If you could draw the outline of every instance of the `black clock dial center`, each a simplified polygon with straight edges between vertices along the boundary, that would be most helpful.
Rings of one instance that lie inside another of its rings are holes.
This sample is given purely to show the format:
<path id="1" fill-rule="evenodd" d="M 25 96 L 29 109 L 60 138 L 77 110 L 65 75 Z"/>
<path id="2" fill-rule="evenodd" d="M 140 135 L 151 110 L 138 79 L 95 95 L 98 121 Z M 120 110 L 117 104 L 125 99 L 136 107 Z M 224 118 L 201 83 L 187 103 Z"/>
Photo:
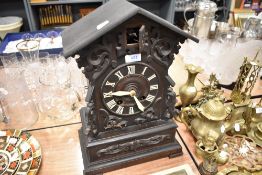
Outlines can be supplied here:
<path id="1" fill-rule="evenodd" d="M 134 91 L 136 93 L 136 97 L 139 99 L 140 99 L 147 96 L 149 92 L 149 88 L 146 87 L 149 87 L 149 82 L 143 76 L 136 74 L 133 75 L 130 75 L 125 77 L 118 82 L 115 87 L 114 92 L 121 91 L 127 91 L 129 92 Z"/>

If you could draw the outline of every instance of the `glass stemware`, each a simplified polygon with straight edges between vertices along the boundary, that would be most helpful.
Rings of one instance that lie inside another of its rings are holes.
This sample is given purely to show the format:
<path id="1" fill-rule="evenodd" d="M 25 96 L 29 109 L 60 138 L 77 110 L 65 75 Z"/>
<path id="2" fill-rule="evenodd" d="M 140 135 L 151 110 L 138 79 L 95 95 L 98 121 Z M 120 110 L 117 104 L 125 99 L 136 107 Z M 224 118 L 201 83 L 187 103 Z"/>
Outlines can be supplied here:
<path id="1" fill-rule="evenodd" d="M 72 88 L 70 79 L 71 71 L 69 67 L 68 63 L 65 58 L 60 55 L 49 55 L 48 59 L 40 59 L 40 61 L 42 72 L 39 78 L 39 81 L 41 85 L 38 89 L 38 94 L 39 110 L 42 114 L 47 116 L 52 119 L 59 120 L 67 120 L 72 118 L 79 109 L 79 103 L 81 100 L 80 96 L 76 90 Z"/>
<path id="2" fill-rule="evenodd" d="M 42 117 L 48 117 L 57 120 L 68 120 L 75 116 L 82 104 L 83 105 L 87 87 L 87 80 L 84 76 L 81 70 L 77 67 L 76 58 L 69 59 L 65 59 L 62 55 L 52 54 L 45 52 L 40 52 L 32 58 L 30 54 L 26 55 L 21 50 L 22 62 L 13 54 L 5 57 L 1 57 L 4 67 L 4 69 L 0 70 L 0 91 L 2 87 L 7 90 L 8 94 L 3 96 L 0 92 L 0 128 L 10 128 L 29 129 L 37 120 L 40 113 Z M 28 40 L 22 44 L 26 44 L 22 47 L 29 47 L 25 45 L 32 40 Z"/>
<path id="3" fill-rule="evenodd" d="M 36 61 L 37 57 L 38 59 L 39 53 L 39 41 L 33 40 L 26 40 L 24 41 L 23 41 L 17 44 L 17 46 L 16 46 L 18 50 L 22 56 L 25 61 L 30 62 Z"/>
<path id="4" fill-rule="evenodd" d="M 67 61 L 63 56 L 59 55 L 58 54 L 54 61 L 55 65 L 56 65 L 56 69 L 55 71 L 57 79 L 57 84 L 61 87 L 66 87 L 70 86 L 70 74 L 71 74 Z"/>
<path id="5" fill-rule="evenodd" d="M 45 115 L 50 118 L 56 120 L 68 120 L 72 118 L 78 110 L 78 103 L 79 101 L 78 97 L 76 93 L 73 89 L 69 88 L 64 89 L 64 88 L 45 86 L 47 85 L 42 85 L 39 89 L 39 111 L 44 115 Z"/>
<path id="6" fill-rule="evenodd" d="M 88 80 L 82 72 L 82 70 L 78 68 L 77 63 L 76 61 L 77 57 L 69 57 L 71 58 L 67 58 L 70 71 L 71 72 L 70 76 L 71 88 L 72 88 L 80 95 L 81 101 L 84 101 L 85 97 L 86 97 L 87 89 L 89 83 Z"/>
<path id="7" fill-rule="evenodd" d="M 55 31 L 50 31 L 47 33 L 47 37 L 51 38 L 50 39 L 50 44 L 54 44 L 54 39 L 59 36 L 59 33 Z"/>
<path id="8" fill-rule="evenodd" d="M 25 41 L 26 41 L 30 40 L 34 38 L 33 35 L 30 34 L 30 33 L 27 33 L 23 34 L 21 38 Z"/>
<path id="9" fill-rule="evenodd" d="M 36 33 L 34 36 L 34 40 L 36 40 L 40 42 L 43 38 L 46 38 L 45 34 L 41 33 Z"/>

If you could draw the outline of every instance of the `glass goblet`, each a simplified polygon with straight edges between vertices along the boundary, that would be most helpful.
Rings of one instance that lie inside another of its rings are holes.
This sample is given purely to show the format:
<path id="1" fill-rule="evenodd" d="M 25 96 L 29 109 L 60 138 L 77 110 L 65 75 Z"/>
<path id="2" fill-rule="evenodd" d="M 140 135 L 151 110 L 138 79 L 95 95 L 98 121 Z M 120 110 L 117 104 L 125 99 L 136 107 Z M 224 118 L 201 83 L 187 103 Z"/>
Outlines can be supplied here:
<path id="1" fill-rule="evenodd" d="M 17 44 L 17 46 L 16 46 L 18 50 L 22 56 L 26 63 L 27 62 L 31 62 L 36 61 L 39 55 L 39 41 L 33 40 L 25 40 L 27 41 L 23 41 Z"/>

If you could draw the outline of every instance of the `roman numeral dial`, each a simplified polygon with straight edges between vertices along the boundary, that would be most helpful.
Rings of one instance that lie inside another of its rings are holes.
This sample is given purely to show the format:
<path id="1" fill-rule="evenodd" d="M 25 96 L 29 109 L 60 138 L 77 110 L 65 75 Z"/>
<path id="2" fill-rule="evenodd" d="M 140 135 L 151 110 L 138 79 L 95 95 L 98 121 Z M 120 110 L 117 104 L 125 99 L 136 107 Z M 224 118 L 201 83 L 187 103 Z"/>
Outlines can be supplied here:
<path id="1" fill-rule="evenodd" d="M 113 98 L 112 100 L 106 103 L 109 108 L 112 109 L 116 106 L 116 102 Z"/>
<path id="2" fill-rule="evenodd" d="M 150 85 L 150 90 L 157 90 L 158 88 L 158 84 L 153 84 L 155 85 Z"/>
<path id="3" fill-rule="evenodd" d="M 120 72 L 122 71 L 118 71 L 114 74 L 118 77 L 119 80 L 123 78 L 124 77 L 122 73 Z"/>
<path id="4" fill-rule="evenodd" d="M 127 66 L 128 70 L 128 74 L 135 74 L 135 67 L 136 69 L 135 65 L 130 65 L 132 66 Z"/>
<path id="5" fill-rule="evenodd" d="M 104 105 L 107 110 L 114 115 L 119 116 L 132 116 L 145 111 L 153 104 L 155 100 L 158 96 L 158 92 L 161 87 L 159 83 L 159 79 L 157 74 L 152 67 L 146 64 L 142 63 L 133 63 L 131 64 L 124 65 L 117 68 L 111 72 L 109 72 L 105 79 L 101 88 L 101 97 Z"/>

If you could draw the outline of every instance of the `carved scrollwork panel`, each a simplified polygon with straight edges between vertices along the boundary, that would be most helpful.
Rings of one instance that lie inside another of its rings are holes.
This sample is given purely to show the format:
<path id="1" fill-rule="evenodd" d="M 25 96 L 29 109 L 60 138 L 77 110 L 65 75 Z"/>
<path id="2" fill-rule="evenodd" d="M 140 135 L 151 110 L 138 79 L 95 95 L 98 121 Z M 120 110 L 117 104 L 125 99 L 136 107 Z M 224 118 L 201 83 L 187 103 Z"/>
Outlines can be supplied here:
<path id="1" fill-rule="evenodd" d="M 171 39 L 167 38 L 161 38 L 159 39 L 152 39 L 153 43 L 151 50 L 151 53 L 156 60 L 160 63 L 168 67 L 170 66 L 174 58 L 174 51 L 175 45 L 173 41 Z"/>
<path id="2" fill-rule="evenodd" d="M 111 115 L 109 116 L 108 116 L 105 122 L 105 126 L 104 129 L 107 130 L 114 129 L 123 128 L 127 126 L 128 121 L 122 119 L 122 118 Z"/>
<path id="3" fill-rule="evenodd" d="M 169 135 L 158 135 L 143 139 L 138 139 L 128 142 L 122 144 L 118 144 L 106 147 L 107 148 L 101 149 L 96 153 L 98 157 L 101 157 L 103 155 L 112 155 L 117 154 L 122 152 L 135 151 L 140 148 L 146 147 L 149 146 L 156 145 L 167 140 L 170 140 L 171 138 L 171 136 Z"/>
<path id="4" fill-rule="evenodd" d="M 98 78 L 108 67 L 111 62 L 111 53 L 110 49 L 100 44 L 97 44 L 92 47 L 88 49 L 87 55 L 83 54 L 80 53 L 81 56 L 86 58 L 78 59 L 78 66 L 80 67 L 84 67 L 84 72 L 83 72 L 88 79 L 92 82 Z"/>
<path id="5" fill-rule="evenodd" d="M 141 114 L 147 121 L 150 121 L 158 119 L 158 117 L 155 112 L 153 108 L 151 107 L 149 108 L 144 112 Z"/>

